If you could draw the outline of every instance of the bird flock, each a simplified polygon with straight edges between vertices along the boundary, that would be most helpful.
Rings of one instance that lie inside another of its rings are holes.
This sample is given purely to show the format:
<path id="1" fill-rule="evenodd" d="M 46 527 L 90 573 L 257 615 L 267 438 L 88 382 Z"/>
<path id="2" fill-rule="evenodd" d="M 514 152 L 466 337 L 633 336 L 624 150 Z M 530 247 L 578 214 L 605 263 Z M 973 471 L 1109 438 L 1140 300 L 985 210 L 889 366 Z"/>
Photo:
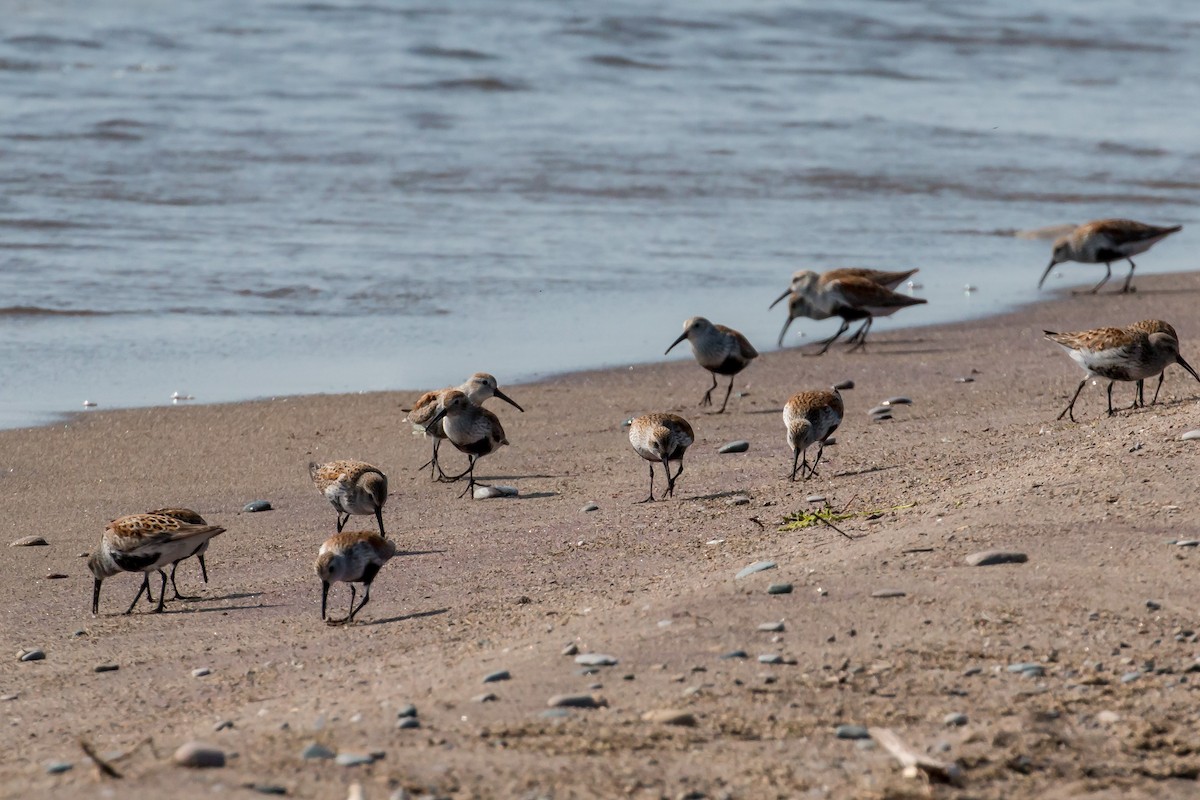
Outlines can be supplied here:
<path id="1" fill-rule="evenodd" d="M 397 554 L 395 543 L 387 538 L 382 512 L 388 496 L 388 478 L 380 468 L 361 461 L 337 460 L 308 466 L 313 486 L 336 510 L 336 533 L 321 544 L 313 570 L 321 583 L 321 618 L 329 624 L 351 623 L 370 599 L 370 587 L 381 568 Z M 109 521 L 87 563 L 94 577 L 92 612 L 98 615 L 102 581 L 123 572 L 143 574 L 142 584 L 125 614 L 131 614 L 144 594 L 157 613 L 165 609 L 168 565 L 175 599 L 190 599 L 179 592 L 174 575 L 181 560 L 197 557 L 205 584 L 209 576 L 204 556 L 213 539 L 226 531 L 187 508 L 162 508 Z M 475 470 L 478 460 L 509 444 L 499 417 L 482 405 L 493 396 L 524 412 L 523 408 L 500 389 L 495 376 L 480 372 L 461 385 L 424 393 L 405 418 L 418 434 L 432 439 L 432 455 L 425 464 L 434 482 L 468 481 L 461 495 L 479 496 Z M 894 291 L 917 272 L 843 268 L 819 273 L 808 270 L 794 272 L 789 286 L 768 308 L 787 300 L 787 317 L 779 336 L 779 346 L 794 318 L 841 319 L 839 330 L 806 355 L 823 355 L 856 321 L 862 324 L 847 340 L 851 351 L 863 349 L 873 320 L 927 301 Z M 1172 324 L 1151 318 L 1125 327 L 1107 327 L 1068 333 L 1044 332 L 1047 339 L 1061 346 L 1086 374 L 1060 416 L 1072 419 L 1076 401 L 1089 379 L 1107 379 L 1108 416 L 1113 416 L 1112 392 L 1115 381 L 1137 382 L 1132 407 L 1144 406 L 1144 380 L 1160 376 L 1151 404 L 1156 403 L 1166 367 L 1176 363 L 1200 382 L 1200 376 L 1179 353 L 1179 338 Z M 1055 265 L 1069 261 L 1106 265 L 1106 276 L 1087 292 L 1095 293 L 1110 279 L 1113 261 L 1128 260 L 1131 268 L 1120 291 L 1129 293 L 1135 265 L 1132 259 L 1182 227 L 1161 227 L 1119 218 L 1087 222 L 1054 242 L 1051 261 L 1038 283 L 1039 289 Z M 807 480 L 817 475 L 825 445 L 844 419 L 843 390 L 854 386 L 848 381 L 836 387 L 798 392 L 790 397 L 782 412 L 786 442 L 792 454 L 789 480 Z M 684 455 L 696 438 L 691 422 L 674 413 L 651 413 L 628 420 L 628 437 L 633 450 L 649 464 L 649 494 L 641 503 L 672 497 L 682 472 Z M 729 378 L 718 414 L 726 412 L 735 378 L 760 354 L 742 333 L 702 317 L 691 317 L 666 353 L 687 339 L 697 362 L 713 379 L 698 405 L 711 408 L 721 375 Z M 345 618 L 333 619 L 328 612 L 328 595 L 334 583 L 350 584 L 350 608 Z M 445 473 L 438 456 L 443 440 L 468 457 L 468 468 L 456 476 Z M 379 532 L 343 530 L 354 515 L 375 517 Z M 663 466 L 666 488 L 655 498 L 655 463 Z M 160 573 L 159 596 L 155 602 L 149 580 L 152 572 Z M 362 584 L 362 598 L 356 606 L 356 584 Z"/>

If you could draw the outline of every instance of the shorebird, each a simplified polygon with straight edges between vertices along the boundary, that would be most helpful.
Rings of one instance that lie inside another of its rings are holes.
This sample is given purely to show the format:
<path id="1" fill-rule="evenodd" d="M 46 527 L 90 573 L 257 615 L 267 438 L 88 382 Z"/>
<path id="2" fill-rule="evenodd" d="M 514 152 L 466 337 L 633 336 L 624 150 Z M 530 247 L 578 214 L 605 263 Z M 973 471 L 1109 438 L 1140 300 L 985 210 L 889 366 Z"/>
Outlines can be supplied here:
<path id="1" fill-rule="evenodd" d="M 378 468 L 364 462 L 352 460 L 337 460 L 322 464 L 310 462 L 309 472 L 314 485 L 337 511 L 337 532 L 341 532 L 352 514 L 363 515 L 374 515 L 377 519 L 380 535 L 386 537 L 382 517 L 382 508 L 387 500 L 388 484 L 386 475 Z"/>
<path id="2" fill-rule="evenodd" d="M 162 580 L 159 600 L 154 612 L 161 612 L 164 606 L 167 577 L 162 567 L 193 555 L 200 546 L 225 531 L 223 527 L 188 523 L 170 516 L 155 514 L 135 514 L 121 517 L 112 521 L 106 526 L 99 545 L 89 556 L 87 564 L 94 577 L 92 613 L 98 614 L 100 590 L 103 580 L 120 572 L 143 572 L 143 580 L 138 592 L 125 614 L 131 614 L 143 592 L 149 592 L 149 572 L 158 571 Z"/>
<path id="3" fill-rule="evenodd" d="M 924 299 L 897 293 L 879 284 L 864 278 L 852 276 L 833 280 L 822 286 L 815 280 L 800 293 L 793 293 L 793 297 L 803 297 L 808 307 L 816 309 L 826 318 L 836 316 L 841 318 L 842 323 L 835 335 L 817 343 L 822 347 L 815 355 L 824 354 L 829 348 L 849 327 L 850 322 L 864 320 L 863 325 L 847 340 L 854 344 L 853 350 L 863 347 L 869 330 L 875 317 L 888 316 L 903 308 L 928 302 Z"/>
<path id="4" fill-rule="evenodd" d="M 783 420 L 786 430 L 786 440 L 794 453 L 790 480 L 796 481 L 798 472 L 804 480 L 816 475 L 816 468 L 821 458 L 826 439 L 835 432 L 843 419 L 844 409 L 842 397 L 837 389 L 800 392 L 792 396 L 783 409 Z M 818 451 L 810 467 L 807 461 L 806 449 L 813 444 L 818 444 Z M 803 474 L 806 468 L 809 474 Z"/>
<path id="5" fill-rule="evenodd" d="M 509 444 L 502 426 L 497 416 L 485 408 L 472 404 L 462 391 L 451 390 L 444 393 L 440 402 L 442 408 L 429 423 L 430 428 L 440 422 L 449 441 L 469 458 L 469 468 L 464 472 L 450 480 L 457 480 L 464 476 L 468 476 L 468 486 L 459 497 L 473 491 L 476 483 L 472 473 L 478 459 L 495 451 L 501 446 Z"/>
<path id="6" fill-rule="evenodd" d="M 713 374 L 713 382 L 702 398 L 700 406 L 712 406 L 712 391 L 718 387 L 717 375 L 728 375 L 730 379 L 722 406 L 716 413 L 723 413 L 730 395 L 735 375 L 741 372 L 759 353 L 740 332 L 722 325 L 715 325 L 703 317 L 694 317 L 685 321 L 683 333 L 668 347 L 664 354 L 668 353 L 683 340 L 688 339 L 698 364 Z"/>
<path id="7" fill-rule="evenodd" d="M 1147 333 L 1165 333 L 1179 341 L 1179 337 L 1173 326 L 1162 320 L 1149 319 L 1140 321 L 1128 326 L 1129 330 L 1141 331 Z M 1137 386 L 1134 407 L 1140 406 L 1144 407 L 1144 379 L 1138 379 Z M 1159 380 L 1151 404 L 1155 404 L 1165 377 L 1165 370 L 1159 376 Z"/>
<path id="8" fill-rule="evenodd" d="M 1137 381 L 1160 373 L 1171 363 L 1178 363 L 1200 382 L 1200 375 L 1179 355 L 1177 339 L 1166 333 L 1152 333 L 1124 328 L 1107 327 L 1092 330 L 1061 334 L 1045 330 L 1046 338 L 1060 345 L 1087 372 L 1067 406 L 1058 416 L 1059 420 L 1066 414 L 1074 423 L 1073 408 L 1077 398 L 1089 379 L 1095 377 L 1107 379 L 1108 415 L 1113 416 L 1112 391 L 1114 381 Z"/>
<path id="9" fill-rule="evenodd" d="M 426 392 L 416 402 L 405 419 L 412 424 L 415 431 L 433 437 L 433 451 L 431 459 L 422 466 L 431 466 L 431 476 L 435 479 L 447 479 L 438 462 L 438 452 L 441 441 L 446 438 L 441 421 L 431 427 L 430 422 L 441 408 L 439 404 L 446 392 L 456 388 L 449 387 L 441 390 Z M 465 394 L 472 404 L 482 406 L 485 401 L 494 396 L 510 404 L 523 413 L 523 408 L 499 389 L 496 377 L 486 373 L 476 373 L 456 389 Z"/>
<path id="10" fill-rule="evenodd" d="M 208 583 L 207 571 L 204 556 L 209 546 L 211 539 L 204 539 L 192 553 L 177 560 L 172 565 L 170 575 L 170 581 L 175 594 L 173 600 L 195 599 L 197 598 L 182 595 L 177 588 L 175 575 L 179 563 L 189 557 L 197 557 L 201 567 L 203 582 Z M 193 510 L 184 508 L 164 508 L 145 512 L 154 515 L 167 516 L 190 524 L 203 526 L 208 524 L 204 518 Z M 154 603 L 149 587 L 147 587 L 146 595 L 149 603 Z"/>
<path id="11" fill-rule="evenodd" d="M 1055 264 L 1071 261 L 1083 263 L 1105 263 L 1107 273 L 1102 280 L 1085 293 L 1095 294 L 1111 277 L 1111 261 L 1128 260 L 1131 266 L 1121 292 L 1126 293 L 1130 291 L 1130 284 L 1136 265 L 1132 260 L 1132 256 L 1145 252 L 1165 237 L 1180 230 L 1180 225 L 1162 227 L 1124 219 L 1105 219 L 1086 223 L 1055 241 L 1051 260 L 1038 283 L 1039 290 Z"/>
<path id="12" fill-rule="evenodd" d="M 338 533 L 326 540 L 319 549 L 315 570 L 322 583 L 321 617 L 329 624 L 340 624 L 353 621 L 354 616 L 368 603 L 371 584 L 379 571 L 396 553 L 395 543 L 373 532 L 367 531 Z M 327 619 L 327 599 L 331 583 L 345 582 L 350 584 L 351 596 L 348 616 L 340 620 Z M 363 583 L 364 593 L 361 603 L 355 608 L 355 582 Z"/>
<path id="13" fill-rule="evenodd" d="M 629 427 L 629 439 L 635 451 L 649 462 L 650 482 L 649 496 L 642 503 L 653 501 L 654 463 L 662 463 L 669 484 L 662 496 L 664 500 L 673 494 L 676 481 L 683 471 L 682 459 L 687 449 L 694 441 L 694 433 L 689 423 L 681 417 L 667 413 L 657 413 L 637 417 L 631 420 Z M 678 469 L 673 477 L 670 468 L 670 461 L 678 462 Z"/>
<path id="14" fill-rule="evenodd" d="M 863 268 L 836 268 L 819 274 L 810 270 L 803 270 L 793 273 L 789 288 L 770 304 L 769 310 L 784 299 L 789 297 L 789 315 L 784 324 L 778 339 L 778 346 L 782 347 L 785 334 L 792 321 L 800 316 L 821 320 L 829 318 L 833 313 L 815 306 L 808 298 L 817 294 L 834 281 L 850 278 L 861 278 L 891 290 L 920 270 L 916 269 L 904 271 L 885 271 Z"/>

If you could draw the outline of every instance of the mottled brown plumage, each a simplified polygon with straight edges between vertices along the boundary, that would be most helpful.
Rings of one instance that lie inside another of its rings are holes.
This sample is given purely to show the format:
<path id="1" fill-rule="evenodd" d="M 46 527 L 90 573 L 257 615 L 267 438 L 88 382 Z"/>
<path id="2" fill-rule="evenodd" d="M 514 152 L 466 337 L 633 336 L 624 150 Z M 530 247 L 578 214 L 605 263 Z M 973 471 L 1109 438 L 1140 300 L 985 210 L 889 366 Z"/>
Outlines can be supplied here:
<path id="1" fill-rule="evenodd" d="M 204 555 L 207 551 L 211 540 L 206 538 L 190 555 L 175 561 L 172 565 L 169 578 L 174 592 L 173 600 L 178 599 L 195 599 L 197 598 L 182 595 L 177 588 L 176 579 L 176 572 L 179 562 L 189 557 L 196 557 L 201 565 L 203 582 L 208 583 L 207 569 Z M 207 525 L 206 520 L 199 514 L 193 510 L 185 508 L 172 508 L 159 509 L 147 512 L 148 514 L 165 515 L 195 525 Z M 149 588 L 147 588 L 147 600 L 150 604 L 154 602 Z"/>
<path id="2" fill-rule="evenodd" d="M 769 309 L 788 297 L 788 316 L 779 335 L 778 346 L 782 347 L 785 334 L 792 321 L 800 316 L 822 321 L 834 315 L 833 311 L 816 305 L 813 299 L 825 290 L 827 286 L 835 281 L 849 279 L 866 280 L 888 289 L 893 289 L 920 270 L 916 269 L 901 271 L 887 271 L 864 268 L 836 268 L 819 274 L 808 269 L 794 272 L 788 289 L 772 302 Z"/>
<path id="3" fill-rule="evenodd" d="M 790 479 L 795 482 L 798 472 L 804 480 L 816 475 L 816 468 L 821 458 L 826 441 L 838 428 L 843 418 L 844 412 L 843 400 L 837 389 L 800 392 L 792 396 L 783 409 L 783 420 L 786 431 L 786 440 L 794 453 Z M 818 451 L 811 466 L 807 462 L 806 450 L 813 444 L 818 444 Z"/>
<path id="4" fill-rule="evenodd" d="M 477 460 L 496 451 L 502 446 L 509 444 L 502 425 L 495 414 L 486 409 L 471 403 L 463 392 L 452 390 L 443 395 L 441 402 L 442 409 L 431 421 L 430 426 L 440 422 L 449 441 L 460 451 L 468 455 L 469 463 L 467 471 L 451 480 L 468 477 L 468 485 L 462 495 L 472 492 L 476 484 L 473 472 Z"/>
<path id="5" fill-rule="evenodd" d="M 743 370 L 759 353 L 741 333 L 723 325 L 715 325 L 704 317 L 694 317 L 684 321 L 683 332 L 667 349 L 667 353 L 685 339 L 689 341 L 695 358 L 702 367 L 712 373 L 713 381 L 700 402 L 701 406 L 712 406 L 712 391 L 717 388 L 717 375 L 728 375 L 730 379 L 722 406 L 716 413 L 724 413 L 731 392 L 734 376 Z"/>
<path id="6" fill-rule="evenodd" d="M 523 412 L 523 408 L 499 389 L 496 378 L 488 373 L 475 373 L 459 387 L 449 387 L 441 390 L 426 392 L 416 402 L 406 418 L 413 426 L 414 430 L 433 438 L 433 452 L 430 461 L 423 466 L 431 466 L 431 475 L 436 479 L 448 479 L 439 464 L 438 453 L 441 441 L 446 438 L 441 421 L 430 424 L 444 406 L 444 400 L 448 392 L 457 390 L 465 394 L 471 403 L 481 406 L 488 399 L 494 396 L 508 403 Z"/>
<path id="7" fill-rule="evenodd" d="M 388 496 L 388 483 L 386 475 L 378 468 L 365 462 L 350 460 L 336 460 L 323 464 L 309 463 L 309 474 L 317 489 L 333 506 L 337 514 L 337 531 L 341 532 L 351 515 L 375 515 L 381 536 L 386 537 L 382 516 L 382 509 Z"/>
<path id="8" fill-rule="evenodd" d="M 662 495 L 662 499 L 673 495 L 676 481 L 683 471 L 683 457 L 687 449 L 694 441 L 694 433 L 690 424 L 680 416 L 667 413 L 654 413 L 631 419 L 628 437 L 635 451 L 649 462 L 650 482 L 649 496 L 643 502 L 653 502 L 654 463 L 662 463 L 669 486 Z M 670 461 L 678 461 L 678 470 L 673 476 L 670 469 Z"/>
<path id="9" fill-rule="evenodd" d="M 1132 260 L 1132 256 L 1145 252 L 1168 235 L 1181 230 L 1182 226 L 1157 226 L 1126 219 L 1103 219 L 1086 223 L 1056 240 L 1053 247 L 1052 259 L 1038 282 L 1039 290 L 1050 272 L 1056 264 L 1072 261 L 1083 263 L 1104 263 L 1106 267 L 1106 276 L 1086 293 L 1095 293 L 1111 278 L 1111 261 L 1129 260 L 1130 268 L 1121 292 L 1128 292 L 1136 265 Z"/>
<path id="10" fill-rule="evenodd" d="M 370 587 L 380 569 L 397 553 L 394 543 L 373 532 L 368 531 L 346 532 L 337 533 L 325 541 L 320 548 L 314 569 L 322 584 L 321 618 L 331 624 L 340 624 L 353 621 L 354 616 L 369 602 Z M 331 583 L 344 582 L 350 584 L 351 594 L 348 616 L 340 620 L 327 619 L 327 599 Z M 364 597 L 358 607 L 354 606 L 356 582 L 364 584 Z"/>

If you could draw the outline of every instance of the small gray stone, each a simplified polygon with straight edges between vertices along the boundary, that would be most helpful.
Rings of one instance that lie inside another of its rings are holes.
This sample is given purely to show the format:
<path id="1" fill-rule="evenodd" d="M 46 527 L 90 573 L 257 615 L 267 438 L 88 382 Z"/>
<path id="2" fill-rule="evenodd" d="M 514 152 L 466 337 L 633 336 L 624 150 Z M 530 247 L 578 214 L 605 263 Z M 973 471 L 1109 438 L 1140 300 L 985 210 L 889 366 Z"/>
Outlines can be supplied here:
<path id="1" fill-rule="evenodd" d="M 602 654 L 590 653 L 575 656 L 575 663 L 585 666 L 612 666 L 618 664 L 618 659 L 614 656 Z"/>
<path id="2" fill-rule="evenodd" d="M 42 536 L 27 536 L 22 538 L 15 540 L 8 545 L 11 547 L 45 546 L 49 544 Z"/>
<path id="3" fill-rule="evenodd" d="M 254 500 L 245 505 L 242 510 L 243 512 L 252 513 L 267 511 L 272 510 L 272 506 L 270 502 L 265 500 Z"/>
<path id="4" fill-rule="evenodd" d="M 203 677 L 211 674 L 211 670 L 205 666 L 200 668 L 196 668 L 191 671 L 191 676 L 195 678 Z"/>
<path id="5" fill-rule="evenodd" d="M 333 759 L 337 756 L 335 752 L 321 744 L 314 742 L 305 747 L 301 752 L 301 758 L 305 760 L 326 760 Z"/>
<path id="6" fill-rule="evenodd" d="M 498 696 L 493 693 L 489 692 L 483 694 L 477 695 L 472 698 L 472 702 L 481 703 L 494 702 L 498 700 Z"/>
<path id="7" fill-rule="evenodd" d="M 415 729 L 420 727 L 420 721 L 415 717 L 408 716 L 410 717 L 403 717 L 398 720 L 395 727 L 398 729 Z"/>
<path id="8" fill-rule="evenodd" d="M 748 658 L 747 651 L 738 649 L 740 650 L 734 650 L 721 655 L 719 658 L 723 660 L 740 659 L 744 659 Z"/>
<path id="9" fill-rule="evenodd" d="M 553 708 L 598 708 L 607 705 L 605 700 L 590 694 L 583 694 L 579 695 L 556 695 L 549 698 L 546 704 Z"/>
<path id="10" fill-rule="evenodd" d="M 50 762 L 45 765 L 45 771 L 49 774 L 53 775 L 57 774 L 61 774 L 73 769 L 74 765 L 69 762 Z"/>
<path id="11" fill-rule="evenodd" d="M 218 732 L 223 730 L 230 729 L 234 727 L 233 721 L 229 720 L 222 720 L 214 725 L 214 731 Z"/>
<path id="12" fill-rule="evenodd" d="M 274 784 L 252 783 L 247 783 L 242 786 L 256 792 L 262 794 L 278 796 L 283 796 L 288 794 L 287 788 L 283 786 Z"/>
<path id="13" fill-rule="evenodd" d="M 806 497 L 806 502 L 811 503 L 824 503 L 826 500 L 826 496 L 822 495 L 813 495 Z"/>
<path id="14" fill-rule="evenodd" d="M 1160 603 L 1154 600 L 1148 600 L 1144 601 L 1146 606 L 1149 610 L 1160 610 L 1162 606 Z"/>
<path id="15" fill-rule="evenodd" d="M 593 512 L 599 510 L 599 506 L 594 503 L 589 503 L 582 507 L 581 511 L 586 513 L 589 512 Z"/>
<path id="16" fill-rule="evenodd" d="M 493 682 L 506 681 L 511 679 L 511 673 L 507 670 L 502 670 L 490 673 L 483 678 L 483 683 L 489 683 Z"/>
<path id="17" fill-rule="evenodd" d="M 782 621 L 775 621 L 773 622 L 762 623 L 757 626 L 757 630 L 765 632 L 781 632 L 785 630 L 785 623 Z"/>
<path id="18" fill-rule="evenodd" d="M 749 565 L 741 570 L 736 574 L 735 579 L 740 579 L 759 572 L 776 568 L 777 564 L 773 561 L 764 560 Z"/>
<path id="19" fill-rule="evenodd" d="M 749 497 L 742 495 L 739 495 L 728 498 L 725 503 L 730 506 L 738 506 L 747 505 L 751 502 Z"/>
<path id="20" fill-rule="evenodd" d="M 182 766 L 193 768 L 212 768 L 225 766 L 226 758 L 222 750 L 213 746 L 193 741 L 184 744 L 175 751 L 173 758 L 176 763 Z"/>
<path id="21" fill-rule="evenodd" d="M 1026 677 L 1041 677 L 1045 675 L 1045 669 L 1040 664 L 1025 662 L 1021 662 L 1008 665 L 1006 669 L 1011 673 L 1019 673 Z"/>
<path id="22" fill-rule="evenodd" d="M 892 411 L 891 406 L 881 405 L 871 408 L 867 413 L 872 416 L 890 415 Z"/>
<path id="23" fill-rule="evenodd" d="M 1137 680 L 1141 677 L 1142 673 L 1137 671 L 1134 671 L 1123 674 L 1120 680 L 1123 683 L 1129 683 L 1133 682 Z"/>
<path id="24" fill-rule="evenodd" d="M 955 382 L 965 384 L 974 382 L 976 378 L 969 376 L 964 376 L 955 379 Z"/>
<path id="25" fill-rule="evenodd" d="M 899 396 L 895 397 L 892 397 L 882 401 L 881 405 L 886 406 L 907 405 L 911 405 L 913 401 L 909 398 L 904 396 Z"/>
<path id="26" fill-rule="evenodd" d="M 966 714 L 962 713 L 949 713 L 943 719 L 943 724 L 947 726 L 963 726 L 967 724 L 968 718 Z"/>
<path id="27" fill-rule="evenodd" d="M 758 662 L 760 663 L 772 665 L 783 664 L 784 660 L 780 654 L 774 653 L 769 654 L 765 654 L 758 656 Z"/>
<path id="28" fill-rule="evenodd" d="M 877 590 L 871 593 L 871 598 L 897 598 L 907 596 L 904 591 L 893 589 L 886 589 L 882 590 Z"/>
<path id="29" fill-rule="evenodd" d="M 6 702 L 13 701 L 18 699 L 19 695 L 15 693 L 0 695 L 0 702 Z"/>
<path id="30" fill-rule="evenodd" d="M 973 666 L 966 669 L 962 672 L 963 677 L 968 677 L 980 674 L 983 672 L 982 667 L 977 666 Z"/>
<path id="31" fill-rule="evenodd" d="M 1182 539 L 1174 542 L 1175 545 L 1181 547 L 1195 547 L 1200 546 L 1200 540 L 1192 539 Z"/>
<path id="32" fill-rule="evenodd" d="M 102 664 L 94 667 L 93 670 L 96 673 L 102 673 L 116 671 L 119 669 L 119 665 L 113 664 Z"/>
<path id="33" fill-rule="evenodd" d="M 737 441 L 732 441 L 722 446 L 718 449 L 718 454 L 741 453 L 748 451 L 750 445 L 748 441 L 742 440 L 735 440 Z"/>
<path id="34" fill-rule="evenodd" d="M 1180 440 L 1191 440 L 1200 439 L 1200 429 L 1196 430 L 1192 430 L 1185 433 L 1180 436 Z"/>
<path id="35" fill-rule="evenodd" d="M 677 709 L 659 709 L 646 712 L 641 716 L 643 721 L 660 724 L 693 727 L 697 724 L 696 718 L 692 713 Z"/>
<path id="36" fill-rule="evenodd" d="M 859 740 L 871 738 L 866 726 L 847 724 L 842 724 L 835 727 L 835 734 L 837 738 L 848 740 Z"/>
<path id="37" fill-rule="evenodd" d="M 848 379 L 840 382 L 834 385 L 833 389 L 840 391 L 847 390 L 855 388 L 855 381 Z"/>
<path id="38" fill-rule="evenodd" d="M 20 662 L 29 662 L 42 660 L 46 657 L 43 650 L 37 648 L 30 650 L 23 650 L 18 651 L 18 658 Z"/>
<path id="39" fill-rule="evenodd" d="M 1028 561 L 1027 554 L 1016 551 L 988 550 L 969 554 L 964 561 L 971 566 L 985 566 L 1014 563 L 1024 563 Z"/>
<path id="40" fill-rule="evenodd" d="M 793 590 L 793 585 L 790 583 L 775 583 L 768 586 L 767 593 L 773 595 L 790 594 Z"/>
<path id="41" fill-rule="evenodd" d="M 401 718 L 418 716 L 417 708 L 412 703 L 408 703 L 401 706 L 397 709 L 397 717 Z"/>
<path id="42" fill-rule="evenodd" d="M 502 486 L 481 486 L 476 488 L 473 494 L 474 499 L 480 500 L 485 499 L 505 497 L 517 497 L 519 493 L 518 489 L 514 487 Z"/>
<path id="43" fill-rule="evenodd" d="M 336 754 L 335 763 L 341 766 L 359 766 L 373 763 L 376 759 L 370 754 L 366 754 L 346 752 Z"/>
<path id="44" fill-rule="evenodd" d="M 578 652 L 578 646 L 574 643 L 570 643 L 565 646 L 561 652 L 562 655 L 567 656 L 575 656 Z"/>
<path id="45" fill-rule="evenodd" d="M 893 415 L 890 413 L 881 413 L 872 415 L 872 421 L 876 422 L 887 421 L 893 419 Z"/>

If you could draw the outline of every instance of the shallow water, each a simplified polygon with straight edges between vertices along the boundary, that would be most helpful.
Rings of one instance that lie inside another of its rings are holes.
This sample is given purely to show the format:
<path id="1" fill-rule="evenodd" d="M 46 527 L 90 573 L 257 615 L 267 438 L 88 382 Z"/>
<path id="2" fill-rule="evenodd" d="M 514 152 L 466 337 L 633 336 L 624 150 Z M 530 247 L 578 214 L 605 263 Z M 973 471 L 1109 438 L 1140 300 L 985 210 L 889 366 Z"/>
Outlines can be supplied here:
<path id="1" fill-rule="evenodd" d="M 175 390 L 209 402 L 291 394 L 442 386 L 484 369 L 507 383 L 565 370 L 656 360 L 695 313 L 740 329 L 763 350 L 772 349 L 785 312 L 766 309 L 797 268 L 920 266 L 918 294 L 931 302 L 878 323 L 875 330 L 990 314 L 1034 299 L 1049 243 L 1015 238 L 1012 231 L 1115 215 L 1185 225 L 1194 222 L 1200 174 L 1200 5 L 1179 0 L 1144 8 L 1124 2 L 869 0 L 797 4 L 668 0 L 653 3 L 524 2 L 431 4 L 212 2 L 199 4 L 55 2 L 8 7 L 0 45 L 0 426 L 36 425 L 89 400 L 103 408 L 166 404 Z M 1140 258 L 1140 273 L 1194 269 L 1187 229 Z M 1098 281 L 1103 267 L 1067 264 L 1048 287 Z M 788 339 L 792 345 L 833 333 L 837 322 L 796 321 Z"/>

